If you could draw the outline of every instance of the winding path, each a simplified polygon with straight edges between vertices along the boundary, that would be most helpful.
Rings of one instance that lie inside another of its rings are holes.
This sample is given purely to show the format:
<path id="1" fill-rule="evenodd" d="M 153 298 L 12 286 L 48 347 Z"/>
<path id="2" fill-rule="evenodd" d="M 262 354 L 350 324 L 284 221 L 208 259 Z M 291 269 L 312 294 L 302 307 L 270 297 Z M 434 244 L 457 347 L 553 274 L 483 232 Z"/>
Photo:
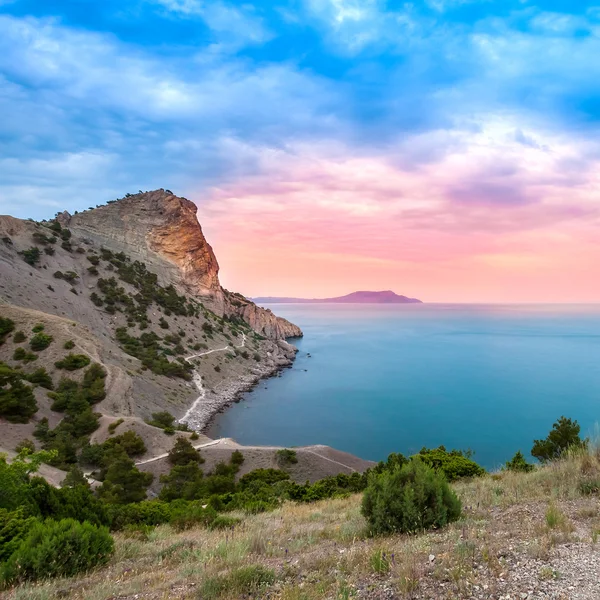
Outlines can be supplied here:
<path id="1" fill-rule="evenodd" d="M 206 393 L 202 381 L 202 377 L 198 371 L 194 369 L 193 381 L 197 388 L 200 394 L 183 416 L 179 421 L 181 423 L 185 423 L 193 413 L 199 404 L 205 399 Z M 225 351 L 229 349 L 241 348 L 245 346 L 246 342 L 246 334 L 242 332 L 242 343 L 237 346 L 230 346 L 228 345 L 222 348 L 212 349 L 199 354 L 189 356 L 184 359 L 189 362 L 193 359 L 217 352 Z"/>

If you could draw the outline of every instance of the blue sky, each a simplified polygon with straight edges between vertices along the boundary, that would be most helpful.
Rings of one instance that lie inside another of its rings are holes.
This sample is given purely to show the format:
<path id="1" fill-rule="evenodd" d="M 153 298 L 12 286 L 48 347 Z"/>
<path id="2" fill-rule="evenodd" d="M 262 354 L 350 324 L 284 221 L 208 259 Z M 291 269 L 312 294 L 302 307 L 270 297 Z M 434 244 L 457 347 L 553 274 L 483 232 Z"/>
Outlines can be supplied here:
<path id="1" fill-rule="evenodd" d="M 470 232 L 490 228 L 490 219 L 476 207 L 500 207 L 493 224 L 503 232 L 552 226 L 554 233 L 577 218 L 587 227 L 597 215 L 595 172 L 599 155 L 600 79 L 600 2 L 437 0 L 410 2 L 375 0 L 291 0 L 256 2 L 184 0 L 89 1 L 0 0 L 0 211 L 22 217 L 46 218 L 63 209 L 77 210 L 142 189 L 169 188 L 196 201 L 205 220 L 217 237 L 232 210 L 272 222 L 277 216 L 297 227 L 299 217 L 285 211 L 300 201 L 281 192 L 281 187 L 312 190 L 302 196 L 303 214 L 319 212 L 329 189 L 340 190 L 348 176 L 341 168 L 362 160 L 401 175 L 402 183 L 420 175 L 409 193 L 398 182 L 396 198 L 405 198 L 404 206 L 389 203 L 396 191 L 381 192 L 376 181 L 358 185 L 363 203 L 388 221 L 404 216 L 412 229 L 451 226 Z M 430 184 L 439 204 L 427 225 L 409 219 L 429 206 L 426 191 Z M 357 200 L 340 195 L 336 207 L 342 220 L 357 213 Z M 356 232 L 350 224 L 352 242 L 361 243 L 368 231 Z M 338 246 L 348 238 L 348 230 L 339 233 Z M 501 212 L 508 206 L 520 211 L 511 215 Z M 329 216 L 317 224 L 326 227 Z"/>

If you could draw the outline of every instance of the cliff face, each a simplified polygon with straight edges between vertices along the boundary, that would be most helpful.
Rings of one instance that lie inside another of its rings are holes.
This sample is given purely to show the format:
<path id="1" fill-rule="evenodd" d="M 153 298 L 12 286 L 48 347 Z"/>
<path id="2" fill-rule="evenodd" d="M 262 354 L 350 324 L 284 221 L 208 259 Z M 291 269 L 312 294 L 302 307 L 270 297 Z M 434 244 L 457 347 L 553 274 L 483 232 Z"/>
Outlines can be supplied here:
<path id="1" fill-rule="evenodd" d="M 286 320 L 275 316 L 271 311 L 260 308 L 242 296 L 225 293 L 218 279 L 219 265 L 212 249 L 205 237 L 196 216 L 197 208 L 194 203 L 164 190 L 158 190 L 131 196 L 99 208 L 71 216 L 67 214 L 60 215 L 60 221 L 82 237 L 89 237 L 113 250 L 122 251 L 134 258 L 146 263 L 150 269 L 157 273 L 163 282 L 173 283 L 189 293 L 202 298 L 217 314 L 238 315 L 261 335 L 270 339 L 279 339 L 302 336 L 301 330 Z"/>

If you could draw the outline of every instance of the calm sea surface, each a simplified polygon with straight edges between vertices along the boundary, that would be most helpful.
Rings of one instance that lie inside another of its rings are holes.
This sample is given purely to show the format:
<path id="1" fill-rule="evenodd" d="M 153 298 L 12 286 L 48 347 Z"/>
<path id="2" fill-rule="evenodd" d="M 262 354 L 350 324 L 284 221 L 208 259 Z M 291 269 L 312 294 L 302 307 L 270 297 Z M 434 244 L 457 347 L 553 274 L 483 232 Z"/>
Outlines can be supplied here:
<path id="1" fill-rule="evenodd" d="M 306 336 L 296 344 L 300 350 L 294 365 L 280 377 L 264 381 L 241 402 L 219 416 L 209 433 L 213 436 L 232 437 L 245 444 L 303 445 L 321 443 L 373 460 L 383 459 L 391 452 L 414 453 L 424 445 L 475 450 L 475 459 L 488 468 L 496 467 L 521 448 L 528 456 L 534 438 L 545 437 L 555 419 L 563 414 L 579 420 L 583 433 L 593 434 L 600 417 L 600 306 L 516 305 L 288 305 L 271 305 L 273 311 L 299 325 Z"/>

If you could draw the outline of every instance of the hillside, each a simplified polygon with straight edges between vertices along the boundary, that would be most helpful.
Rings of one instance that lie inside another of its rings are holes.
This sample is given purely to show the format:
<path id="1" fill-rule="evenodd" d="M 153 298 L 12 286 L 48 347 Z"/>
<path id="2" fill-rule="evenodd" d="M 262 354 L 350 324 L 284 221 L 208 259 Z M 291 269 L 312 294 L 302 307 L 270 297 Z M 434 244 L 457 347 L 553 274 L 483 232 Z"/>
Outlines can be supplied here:
<path id="1" fill-rule="evenodd" d="M 163 190 L 133 195 L 74 215 L 60 213 L 54 221 L 37 223 L 0 215 L 0 317 L 13 324 L 0 347 L 0 361 L 28 377 L 42 368 L 55 391 L 62 377 L 81 386 L 90 362 L 104 372 L 102 399 L 95 399 L 96 429 L 85 438 L 96 444 L 108 437 L 108 425 L 116 423 L 120 434 L 129 429 L 141 436 L 147 448 L 140 461 L 164 454 L 172 447 L 174 438 L 148 423 L 154 413 L 167 411 L 191 430 L 178 434 L 190 438 L 192 430 L 202 431 L 216 412 L 221 411 L 262 378 L 271 376 L 292 363 L 296 350 L 286 339 L 303 335 L 297 326 L 258 306 L 241 295 L 223 289 L 218 278 L 219 264 L 199 225 L 194 203 Z M 12 423 L 0 417 L 0 451 L 11 451 L 23 439 L 33 439 L 33 432 L 46 418 L 51 431 L 64 420 L 64 413 L 55 409 L 55 392 L 38 384 L 33 389 L 38 408 L 28 423 Z M 88 363 L 72 370 L 55 366 L 69 355 L 81 356 Z M 312 476 L 332 475 L 331 462 L 321 459 Z M 46 348 L 32 350 L 37 331 L 51 339 Z M 264 462 L 261 450 L 256 450 L 257 464 Z M 82 446 L 76 440 L 75 451 Z M 371 463 L 362 461 L 363 469 Z"/>
<path id="2" fill-rule="evenodd" d="M 254 302 L 260 304 L 283 303 L 329 303 L 352 304 L 408 304 L 423 303 L 418 299 L 399 295 L 392 291 L 388 290 L 386 291 L 359 291 L 338 297 L 315 299 L 284 297 L 261 297 L 253 298 Z"/>
<path id="3" fill-rule="evenodd" d="M 460 599 L 511 600 L 518 599 L 597 600 L 600 571 L 600 519 L 597 496 L 582 494 L 583 484 L 600 476 L 600 463 L 595 453 L 564 459 L 530 473 L 503 472 L 453 484 L 465 507 L 462 519 L 441 530 L 410 536 L 369 537 L 360 509 L 361 496 L 357 495 L 307 504 L 286 503 L 272 512 L 255 515 L 235 512 L 242 522 L 226 529 L 191 528 L 180 533 L 168 525 L 116 534 L 116 552 L 107 566 L 82 576 L 17 587 L 3 596 L 8 599 L 37 598 L 148 600 L 236 600 L 240 598 L 266 598 L 281 600 L 367 599 L 372 600 L 456 600 Z"/>

